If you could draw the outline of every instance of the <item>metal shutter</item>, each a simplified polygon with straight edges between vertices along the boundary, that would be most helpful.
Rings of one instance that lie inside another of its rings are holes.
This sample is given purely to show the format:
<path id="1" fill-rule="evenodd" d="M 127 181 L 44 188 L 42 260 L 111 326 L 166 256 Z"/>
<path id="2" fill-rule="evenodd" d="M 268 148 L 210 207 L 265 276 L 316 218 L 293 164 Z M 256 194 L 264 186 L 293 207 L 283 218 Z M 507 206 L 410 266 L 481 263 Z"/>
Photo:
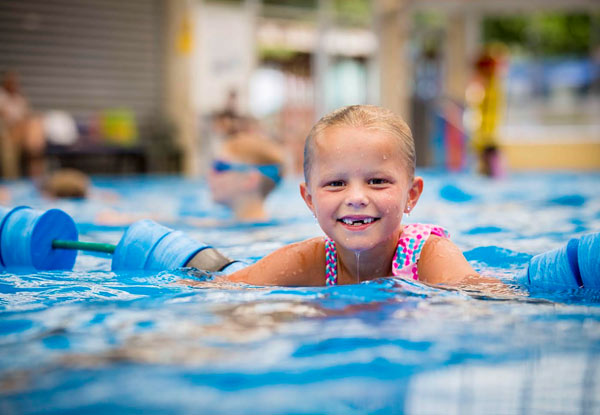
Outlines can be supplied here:
<path id="1" fill-rule="evenodd" d="M 84 119 L 104 109 L 118 107 L 131 109 L 137 117 L 140 134 L 143 135 L 149 121 L 161 111 L 164 9 L 161 0 L 1 0 L 0 5 L 0 70 L 15 69 L 20 73 L 22 86 L 34 109 L 40 111 L 58 109 L 67 111 L 79 119 Z"/>

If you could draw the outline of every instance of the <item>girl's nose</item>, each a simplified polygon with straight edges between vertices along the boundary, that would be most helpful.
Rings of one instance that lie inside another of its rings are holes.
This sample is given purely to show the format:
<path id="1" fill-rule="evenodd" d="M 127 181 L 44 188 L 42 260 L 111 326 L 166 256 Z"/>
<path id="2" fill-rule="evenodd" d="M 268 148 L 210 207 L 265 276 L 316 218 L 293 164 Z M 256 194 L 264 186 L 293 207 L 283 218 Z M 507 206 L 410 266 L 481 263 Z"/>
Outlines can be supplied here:
<path id="1" fill-rule="evenodd" d="M 350 185 L 347 191 L 346 203 L 348 206 L 359 207 L 365 206 L 369 204 L 369 200 L 364 188 L 358 185 Z"/>

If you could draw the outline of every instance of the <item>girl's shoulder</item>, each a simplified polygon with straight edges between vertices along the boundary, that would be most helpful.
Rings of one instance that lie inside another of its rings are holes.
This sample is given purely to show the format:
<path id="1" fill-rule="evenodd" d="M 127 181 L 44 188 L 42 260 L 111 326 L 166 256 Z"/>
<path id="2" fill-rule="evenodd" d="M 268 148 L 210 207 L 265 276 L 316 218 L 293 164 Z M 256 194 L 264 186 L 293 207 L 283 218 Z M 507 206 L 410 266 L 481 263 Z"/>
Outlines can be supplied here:
<path id="1" fill-rule="evenodd" d="M 424 244 L 418 266 L 419 280 L 429 283 L 436 284 L 443 283 L 450 284 L 456 283 L 468 277 L 476 277 L 478 274 L 473 269 L 466 259 L 460 249 L 447 237 L 438 235 L 432 233 Z"/>
<path id="2" fill-rule="evenodd" d="M 238 282 L 243 282 L 256 285 L 308 286 L 315 286 L 324 285 L 325 279 L 325 241 L 323 237 L 317 237 L 290 244 L 280 248 L 263 258 L 254 264 L 231 275 L 228 279 Z"/>
<path id="3" fill-rule="evenodd" d="M 325 237 L 315 237 L 309 239 L 289 244 L 284 246 L 269 254 L 266 258 L 273 256 L 277 258 L 285 258 L 286 260 L 290 260 L 289 255 L 299 256 L 299 259 L 307 264 L 314 262 L 314 259 L 318 259 L 321 255 L 324 259 L 325 253 Z"/>
<path id="4" fill-rule="evenodd" d="M 321 236 L 319 237 L 314 237 L 297 243 L 299 247 L 299 249 L 314 252 L 316 255 L 317 253 L 324 258 L 325 256 L 325 244 L 326 238 Z"/>

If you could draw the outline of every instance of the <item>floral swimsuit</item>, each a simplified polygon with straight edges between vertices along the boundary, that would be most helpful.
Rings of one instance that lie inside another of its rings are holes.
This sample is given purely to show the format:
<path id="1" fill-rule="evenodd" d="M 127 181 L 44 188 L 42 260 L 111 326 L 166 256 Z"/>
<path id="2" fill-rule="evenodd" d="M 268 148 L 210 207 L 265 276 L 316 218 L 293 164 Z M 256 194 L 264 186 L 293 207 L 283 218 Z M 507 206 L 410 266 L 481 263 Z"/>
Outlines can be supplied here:
<path id="1" fill-rule="evenodd" d="M 405 225 L 398 241 L 397 249 L 392 262 L 392 271 L 393 275 L 418 280 L 418 275 L 417 264 L 424 244 L 430 235 L 434 235 L 445 238 L 449 238 L 448 232 L 442 228 L 434 225 L 416 223 Z M 335 243 L 332 239 L 325 238 L 326 262 L 326 285 L 337 285 L 337 256 Z"/>

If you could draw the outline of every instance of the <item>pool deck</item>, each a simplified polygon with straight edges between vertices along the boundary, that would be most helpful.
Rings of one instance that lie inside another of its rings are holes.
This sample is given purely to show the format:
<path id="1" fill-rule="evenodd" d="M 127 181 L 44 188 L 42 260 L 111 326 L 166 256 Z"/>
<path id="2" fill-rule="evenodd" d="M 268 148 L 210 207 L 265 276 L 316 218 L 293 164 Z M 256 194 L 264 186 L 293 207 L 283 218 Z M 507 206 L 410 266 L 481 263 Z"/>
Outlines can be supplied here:
<path id="1" fill-rule="evenodd" d="M 507 162 L 508 167 L 512 170 L 539 170 L 558 169 L 581 170 L 600 170 L 600 126 L 590 126 L 584 129 L 573 129 L 566 131 L 559 126 L 556 128 L 548 127 L 541 129 L 522 131 L 516 134 L 504 135 L 501 146 Z"/>

